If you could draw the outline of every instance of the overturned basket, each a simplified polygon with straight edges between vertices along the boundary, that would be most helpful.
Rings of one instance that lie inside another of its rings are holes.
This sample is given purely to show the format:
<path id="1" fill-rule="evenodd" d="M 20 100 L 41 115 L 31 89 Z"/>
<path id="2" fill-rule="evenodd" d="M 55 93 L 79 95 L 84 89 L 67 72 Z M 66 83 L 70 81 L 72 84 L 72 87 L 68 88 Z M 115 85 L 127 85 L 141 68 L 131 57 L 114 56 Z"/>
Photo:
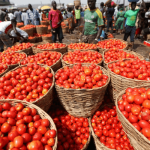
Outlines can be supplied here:
<path id="1" fill-rule="evenodd" d="M 6 102 L 6 101 L 12 105 L 13 106 L 14 106 L 19 103 L 21 103 L 26 107 L 37 109 L 36 110 L 39 116 L 43 119 L 45 119 L 45 118 L 49 120 L 50 123 L 49 128 L 52 129 L 54 129 L 57 133 L 57 130 L 53 120 L 49 115 L 40 108 L 35 105 L 25 101 L 14 100 L 8 99 L 6 100 L 0 100 L 0 104 L 2 104 Z M 57 134 L 55 138 L 55 143 L 53 147 L 52 146 L 52 150 L 56 150 L 57 148 L 58 139 Z"/>
<path id="2" fill-rule="evenodd" d="M 107 83 L 103 86 L 98 88 L 92 89 L 68 89 L 61 87 L 56 84 L 55 85 L 56 90 L 60 101 L 61 103 L 68 113 L 74 116 L 79 117 L 88 117 L 92 115 L 99 107 L 102 103 L 104 98 L 105 92 L 109 83 L 110 79 L 109 74 L 105 69 L 101 67 L 101 69 L 106 76 L 107 74 L 108 78 Z M 81 64 L 84 66 L 90 66 L 90 64 Z M 75 65 L 72 65 L 68 66 L 72 68 Z"/>
<path id="3" fill-rule="evenodd" d="M 65 43 L 65 47 L 53 49 L 40 49 L 36 47 L 40 44 L 37 44 L 32 47 L 33 48 L 33 52 L 34 54 L 39 53 L 45 51 L 53 51 L 60 52 L 62 54 L 66 53 L 68 49 L 67 43 L 66 45 Z M 47 43 L 42 43 L 45 44 Z"/>
<path id="4" fill-rule="evenodd" d="M 64 56 L 69 54 L 68 53 L 68 52 L 64 54 L 63 53 L 62 59 L 61 59 L 63 67 L 70 65 L 73 65 L 71 64 L 70 64 L 63 60 Z M 101 66 L 103 61 L 103 60 L 102 58 L 101 63 L 100 61 L 97 65 Z M 90 50 L 89 51 L 95 52 L 97 51 Z M 83 50 L 79 50 L 83 52 L 85 51 Z"/>
<path id="5" fill-rule="evenodd" d="M 126 92 L 125 91 L 126 90 L 121 91 L 118 95 L 116 99 L 115 105 L 116 105 L 117 114 L 119 119 L 120 120 L 124 130 L 126 133 L 131 143 L 135 150 L 150 150 L 150 141 L 141 133 L 129 122 L 121 112 L 118 107 L 118 101 L 122 99 L 122 95 Z M 142 88 L 140 87 L 144 88 L 143 87 L 147 89 L 150 88 L 150 83 L 149 86 L 143 86 L 133 87 L 136 88 Z"/>
<path id="6" fill-rule="evenodd" d="M 136 57 L 137 57 L 142 60 L 144 60 L 144 57 L 141 55 L 135 52 L 127 50 L 119 50 L 121 51 L 132 54 L 133 55 Z M 105 50 L 103 53 L 103 57 L 104 59 L 103 64 L 104 68 L 108 69 L 107 68 L 108 63 L 105 62 L 105 53 L 109 51 L 110 50 Z M 130 58 L 127 58 L 127 59 L 131 59 Z M 135 58 L 131 58 L 132 59 L 133 59 Z M 124 58 L 123 57 L 123 59 L 124 59 Z"/>
<path id="7" fill-rule="evenodd" d="M 33 102 L 31 103 L 37 105 L 38 106 L 42 109 L 47 112 L 49 109 L 52 103 L 53 97 L 54 82 L 55 81 L 54 74 L 53 70 L 49 67 L 51 71 L 51 72 L 53 75 L 53 80 L 52 85 L 46 94 L 40 98 Z M 19 68 L 21 68 L 26 66 L 28 65 L 22 65 L 20 66 L 19 66 L 12 70 L 10 72 L 15 70 Z M 40 64 L 39 65 L 44 67 L 48 67 L 48 66 Z M 2 76 L 4 77 L 7 73 Z"/>

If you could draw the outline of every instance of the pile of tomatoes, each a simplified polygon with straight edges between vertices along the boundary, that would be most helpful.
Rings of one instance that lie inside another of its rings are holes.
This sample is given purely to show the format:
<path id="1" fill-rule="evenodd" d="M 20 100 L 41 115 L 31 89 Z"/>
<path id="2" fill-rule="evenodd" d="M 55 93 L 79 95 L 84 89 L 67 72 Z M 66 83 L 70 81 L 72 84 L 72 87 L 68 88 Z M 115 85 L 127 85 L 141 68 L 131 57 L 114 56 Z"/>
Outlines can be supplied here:
<path id="1" fill-rule="evenodd" d="M 66 47 L 66 45 L 61 43 L 48 43 L 46 44 L 38 45 L 37 48 L 42 49 L 53 49 L 62 48 Z"/>
<path id="2" fill-rule="evenodd" d="M 4 53 L 0 53 L 0 63 L 7 64 L 8 65 L 12 65 L 20 63 L 20 61 L 26 58 L 26 54 L 25 53 L 21 53 L 9 52 L 2 52 Z"/>
<path id="3" fill-rule="evenodd" d="M 36 25 L 36 27 L 48 27 L 45 25 Z"/>
<path id="4" fill-rule="evenodd" d="M 7 49 L 5 52 L 12 52 L 24 50 L 29 48 L 33 46 L 35 44 L 27 43 L 21 43 L 21 44 L 13 46 L 12 47 Z"/>
<path id="5" fill-rule="evenodd" d="M 140 80 L 144 80 L 149 81 L 150 79 L 150 62 L 146 62 L 145 60 L 138 60 L 140 59 L 135 60 L 131 59 L 132 60 L 119 61 L 115 63 L 109 64 L 108 66 L 112 72 L 113 71 L 115 74 L 123 76 L 127 78 L 135 79 Z"/>
<path id="6" fill-rule="evenodd" d="M 78 89 L 91 89 L 100 87 L 104 86 L 107 82 L 108 80 L 108 76 L 103 74 L 103 72 L 100 68 L 100 66 L 97 66 L 93 64 L 88 67 L 87 66 L 83 66 L 80 64 L 76 64 L 78 65 L 75 65 L 71 68 L 67 67 L 69 66 L 63 68 L 63 69 L 58 70 L 56 74 L 55 73 L 56 84 L 61 87 L 67 88 Z"/>
<path id="7" fill-rule="evenodd" d="M 40 98 L 41 97 L 46 94 L 52 85 L 53 79 L 53 75 L 51 72 L 49 67 L 44 68 L 39 65 L 35 64 L 27 64 L 27 66 L 19 68 L 13 71 L 8 72 L 5 76 L 0 78 L 0 99 L 14 99 L 25 100 L 29 102 L 33 102 Z"/>
<path id="8" fill-rule="evenodd" d="M 57 150 L 81 150 L 87 142 L 90 135 L 89 128 L 89 126 L 88 119 L 84 118 L 80 118 L 74 117 L 69 114 L 65 111 L 61 109 L 56 109 L 55 111 L 51 113 L 51 115 L 55 124 L 56 124 L 58 135 L 58 143 Z"/>
<path id="9" fill-rule="evenodd" d="M 34 33 L 34 37 L 41 37 L 41 35 L 36 33 Z"/>
<path id="10" fill-rule="evenodd" d="M 21 22 L 22 23 L 17 23 L 17 26 L 21 26 L 25 24 Z"/>
<path id="11" fill-rule="evenodd" d="M 97 43 L 97 46 L 104 49 L 116 48 L 120 49 L 124 49 L 126 46 L 126 44 L 120 40 L 118 39 L 111 39 L 107 40 L 101 41 Z"/>
<path id="12" fill-rule="evenodd" d="M 78 50 L 83 50 L 81 49 L 86 50 L 84 49 L 90 50 L 91 48 L 91 50 L 93 49 L 97 49 L 97 46 L 94 44 L 80 43 L 73 43 L 68 46 L 69 49 Z"/>
<path id="13" fill-rule="evenodd" d="M 36 28 L 36 26 L 34 25 L 27 25 L 19 29 L 23 30 L 27 29 Z"/>
<path id="14" fill-rule="evenodd" d="M 122 95 L 122 101 L 121 99 L 118 103 L 118 106 L 123 115 L 127 118 L 130 123 L 149 140 L 150 140 L 150 89 L 140 88 L 127 88 L 125 94 Z"/>
<path id="15" fill-rule="evenodd" d="M 20 63 L 23 65 L 30 63 L 47 64 L 45 65 L 52 66 L 54 64 L 60 59 L 61 55 L 60 53 L 56 52 L 45 51 L 41 53 L 38 53 L 34 55 L 29 56 Z"/>
<path id="16" fill-rule="evenodd" d="M 33 39 L 37 37 L 31 36 L 29 36 L 28 39 Z"/>
<path id="17" fill-rule="evenodd" d="M 80 63 L 92 63 L 97 64 L 101 62 L 102 60 L 102 55 L 99 53 L 95 51 L 83 51 L 77 50 L 73 52 L 68 52 L 68 54 L 63 57 L 63 60 L 67 63 L 71 64 Z"/>
<path id="18" fill-rule="evenodd" d="M 101 110 L 96 111 L 96 112 L 92 118 L 92 120 L 91 121 L 94 132 L 97 136 L 101 143 L 105 145 L 107 147 L 111 149 L 122 150 L 134 150 L 132 146 L 131 147 L 130 142 L 127 136 L 123 130 L 121 123 L 118 119 L 116 111 L 116 107 L 114 106 L 111 108 L 107 107 L 109 106 L 103 106 L 105 107 Z"/>
<path id="19" fill-rule="evenodd" d="M 27 107 L 24 107 L 23 104 L 19 103 L 14 106 L 13 106 L 7 102 L 0 105 L 0 111 L 1 115 L 0 120 L 0 125 L 1 129 L 0 136 L 0 149 L 3 150 L 51 150 L 55 143 L 56 132 L 54 129 L 50 129 L 50 123 L 48 119 L 41 119 L 41 118 L 37 113 L 36 109 Z"/>
<path id="20" fill-rule="evenodd" d="M 5 64 L 0 64 L 0 73 L 1 75 L 4 71 L 5 73 L 5 70 L 9 67 Z"/>
<path id="21" fill-rule="evenodd" d="M 108 50 L 110 51 L 105 52 L 104 57 L 106 63 L 112 62 L 113 61 L 125 59 L 129 58 L 133 58 L 138 59 L 138 57 L 136 57 L 132 54 L 126 52 L 122 50 L 120 50 L 116 48 L 112 48 L 110 49 Z"/>
<path id="22" fill-rule="evenodd" d="M 44 34 L 41 36 L 48 37 L 52 37 L 52 34 Z"/>

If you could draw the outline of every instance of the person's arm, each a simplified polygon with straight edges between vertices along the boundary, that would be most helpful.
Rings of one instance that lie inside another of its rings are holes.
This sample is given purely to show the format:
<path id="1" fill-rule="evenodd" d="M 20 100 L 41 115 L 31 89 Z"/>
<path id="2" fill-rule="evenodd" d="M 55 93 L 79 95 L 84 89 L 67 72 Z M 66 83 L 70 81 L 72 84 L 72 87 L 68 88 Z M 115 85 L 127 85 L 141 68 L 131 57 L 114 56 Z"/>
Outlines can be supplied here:
<path id="1" fill-rule="evenodd" d="M 60 17 L 60 21 L 57 23 L 58 25 L 61 24 L 62 20 L 63 22 L 63 17 L 61 13 L 60 12 L 60 16 L 58 17 Z"/>
<path id="2" fill-rule="evenodd" d="M 145 9 L 146 9 L 146 5 L 144 1 L 145 0 L 142 0 L 142 2 L 140 8 Z"/>
<path id="3" fill-rule="evenodd" d="M 48 18 L 50 22 L 51 31 L 53 34 L 54 31 L 52 27 L 52 17 L 51 12 L 49 12 L 48 17 Z"/>

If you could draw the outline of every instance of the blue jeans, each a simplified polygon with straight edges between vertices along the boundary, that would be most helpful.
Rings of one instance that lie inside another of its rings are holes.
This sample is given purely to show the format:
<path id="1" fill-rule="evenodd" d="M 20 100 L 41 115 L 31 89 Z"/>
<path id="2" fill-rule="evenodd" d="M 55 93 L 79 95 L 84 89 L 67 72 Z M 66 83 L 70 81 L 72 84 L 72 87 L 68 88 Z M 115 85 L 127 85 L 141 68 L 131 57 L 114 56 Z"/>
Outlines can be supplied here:
<path id="1" fill-rule="evenodd" d="M 134 42 L 134 38 L 136 30 L 136 27 L 134 26 L 130 26 L 126 25 L 125 34 L 124 35 L 124 39 L 126 42 L 128 38 L 130 35 L 130 41 L 133 42 Z"/>

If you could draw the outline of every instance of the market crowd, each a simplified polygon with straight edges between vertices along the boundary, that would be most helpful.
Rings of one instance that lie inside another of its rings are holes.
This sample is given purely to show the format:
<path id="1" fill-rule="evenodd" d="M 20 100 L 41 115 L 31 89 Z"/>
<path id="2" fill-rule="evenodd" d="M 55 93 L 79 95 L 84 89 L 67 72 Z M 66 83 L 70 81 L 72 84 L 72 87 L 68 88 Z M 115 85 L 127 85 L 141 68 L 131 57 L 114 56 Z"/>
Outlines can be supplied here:
<path id="1" fill-rule="evenodd" d="M 146 6 L 145 2 L 142 0 L 139 6 L 136 2 L 132 2 L 126 7 L 122 5 L 117 5 L 114 1 L 109 0 L 104 4 L 102 1 L 99 8 L 96 7 L 96 0 L 87 0 L 88 7 L 83 9 L 79 6 L 75 6 L 74 8 L 69 7 L 65 8 L 57 8 L 57 3 L 54 1 L 52 1 L 52 6 L 51 10 L 33 9 L 31 4 L 28 5 L 28 9 L 21 9 L 23 10 L 15 9 L 9 9 L 11 10 L 3 9 L 0 10 L 0 51 L 4 51 L 4 45 L 11 47 L 16 41 L 23 42 L 28 40 L 28 34 L 24 31 L 16 27 L 17 23 L 23 22 L 25 26 L 26 25 L 31 24 L 36 25 L 40 25 L 41 21 L 46 19 L 50 21 L 50 25 L 52 34 L 52 39 L 54 43 L 58 40 L 61 43 L 64 37 L 61 26 L 61 22 L 64 20 L 67 20 L 69 28 L 69 33 L 72 35 L 74 28 L 78 27 L 82 25 L 84 26 L 81 36 L 81 42 L 90 43 L 96 43 L 100 40 L 106 39 L 109 33 L 113 34 L 114 38 L 116 34 L 124 33 L 123 39 L 126 41 L 130 35 L 130 45 L 132 50 L 135 38 L 141 38 L 141 40 L 146 40 L 149 33 L 150 35 L 150 8 Z"/>

